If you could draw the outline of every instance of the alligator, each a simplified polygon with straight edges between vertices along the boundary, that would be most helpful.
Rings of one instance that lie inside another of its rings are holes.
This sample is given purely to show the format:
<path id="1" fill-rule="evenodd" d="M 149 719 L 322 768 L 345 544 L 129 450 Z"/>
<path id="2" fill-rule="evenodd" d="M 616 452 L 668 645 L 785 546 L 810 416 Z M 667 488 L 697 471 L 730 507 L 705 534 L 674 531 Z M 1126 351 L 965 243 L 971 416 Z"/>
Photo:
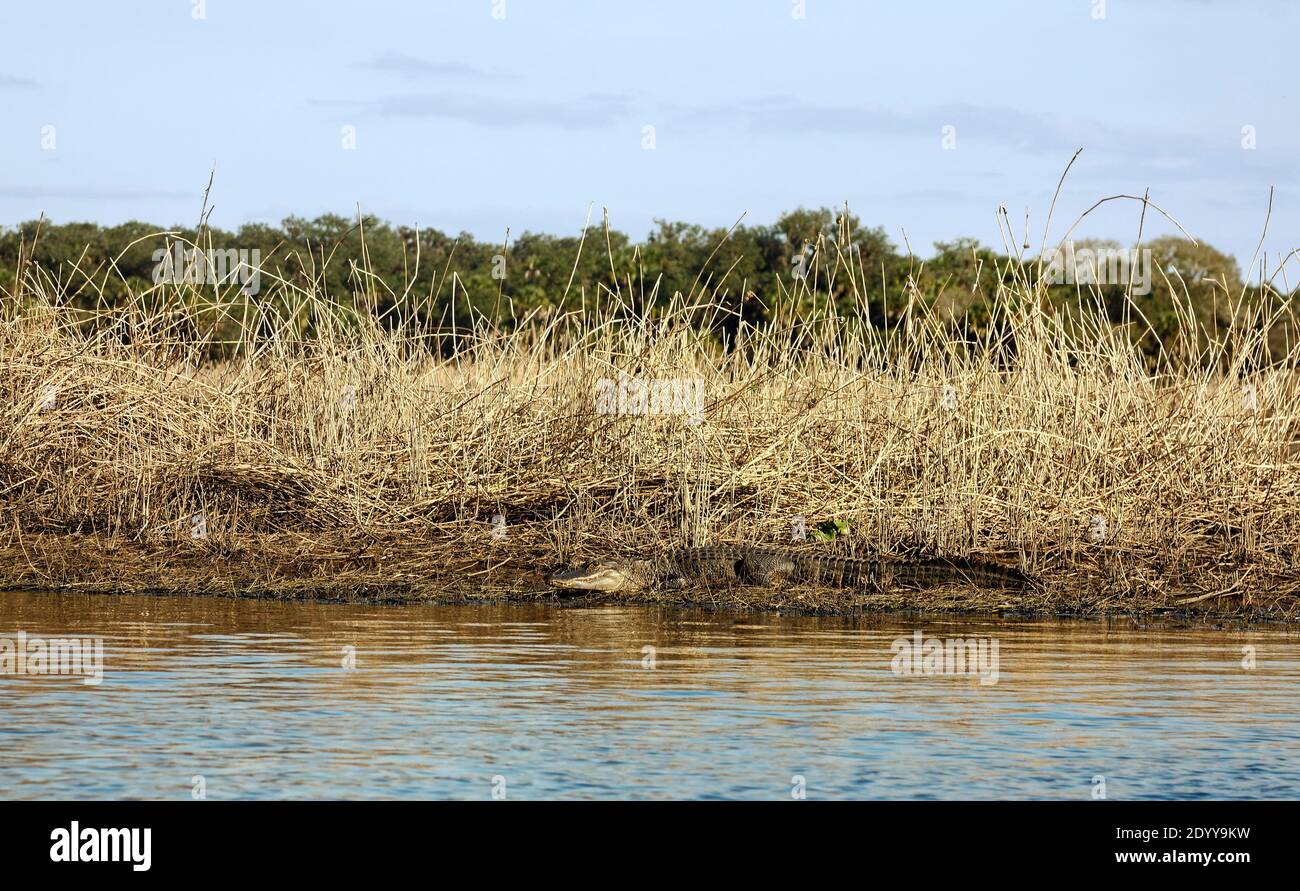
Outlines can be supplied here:
<path id="1" fill-rule="evenodd" d="M 674 549 L 660 559 L 604 560 L 557 571 L 548 578 L 551 585 L 563 591 L 612 593 L 640 591 L 657 588 L 681 588 L 691 584 L 711 586 L 740 585 L 771 587 L 784 582 L 805 582 L 832 588 L 866 587 L 884 591 L 895 589 L 922 589 L 948 585 L 962 585 L 1000 589 L 1024 587 L 1029 580 L 1017 569 L 990 562 L 949 559 L 898 560 L 820 555 L 786 549 L 725 544 Z"/>

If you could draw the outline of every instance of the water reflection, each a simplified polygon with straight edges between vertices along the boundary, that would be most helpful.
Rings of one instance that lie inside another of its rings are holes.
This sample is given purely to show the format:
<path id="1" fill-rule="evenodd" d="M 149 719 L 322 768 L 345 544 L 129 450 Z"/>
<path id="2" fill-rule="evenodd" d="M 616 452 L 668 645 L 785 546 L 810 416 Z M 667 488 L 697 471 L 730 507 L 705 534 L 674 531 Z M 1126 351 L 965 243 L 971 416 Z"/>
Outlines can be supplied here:
<path id="1" fill-rule="evenodd" d="M 0 676 L 0 796 L 190 798 L 195 776 L 203 777 L 208 798 L 491 797 L 494 776 L 504 777 L 506 797 L 790 797 L 795 775 L 805 778 L 808 798 L 1088 798 L 1099 775 L 1109 797 L 1294 797 L 1300 790 L 1300 635 L 1284 629 L 1139 628 L 1128 622 L 1014 622 L 940 618 L 799 618 L 618 607 L 580 609 L 531 604 L 403 607 L 188 598 L 0 593 L 0 635 L 104 636 L 106 661 L 103 684 L 88 687 L 66 677 Z M 996 638 L 1000 663 L 997 684 L 983 685 L 973 676 L 896 676 L 891 643 L 920 629 L 927 638 Z M 1246 646 L 1255 647 L 1256 668 L 1242 668 Z"/>

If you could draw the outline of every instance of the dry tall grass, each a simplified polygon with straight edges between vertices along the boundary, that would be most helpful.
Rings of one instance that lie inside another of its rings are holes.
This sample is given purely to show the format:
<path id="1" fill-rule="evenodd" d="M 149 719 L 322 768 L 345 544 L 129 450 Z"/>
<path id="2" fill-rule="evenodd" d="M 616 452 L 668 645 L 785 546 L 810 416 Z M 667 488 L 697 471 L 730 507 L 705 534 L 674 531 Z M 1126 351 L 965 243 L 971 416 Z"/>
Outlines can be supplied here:
<path id="1" fill-rule="evenodd" d="M 994 605 L 1089 611 L 1181 608 L 1295 618 L 1300 580 L 1300 458 L 1296 456 L 1298 390 L 1294 359 L 1264 363 L 1260 333 L 1269 321 L 1243 309 L 1234 328 L 1188 339 L 1154 371 L 1084 294 L 1069 313 L 1050 313 L 1028 283 L 1001 291 L 995 316 L 1000 337 L 966 343 L 948 322 L 915 305 L 888 335 L 829 312 L 742 330 L 728 351 L 699 330 L 700 319 L 720 312 L 682 295 L 652 315 L 637 314 L 615 294 L 587 295 L 587 310 L 534 318 L 507 332 L 475 320 L 454 347 L 414 324 L 392 325 L 407 303 L 385 318 L 277 285 L 263 305 L 293 305 L 294 313 L 250 319 L 245 302 L 163 285 L 128 308 L 87 316 L 70 308 L 59 285 L 29 268 L 3 293 L 0 338 L 0 585 L 355 596 L 441 596 L 538 590 L 536 571 L 573 559 L 714 541 L 788 542 L 799 516 L 809 529 L 832 517 L 852 524 L 846 539 L 803 547 L 990 557 L 1020 563 L 1044 585 L 1020 602 L 1002 596 Z M 701 381 L 704 416 L 600 413 L 598 380 Z M 870 603 L 952 604 L 940 594 L 899 598 L 776 592 L 749 603 L 835 609 Z M 243 315 L 231 358 L 210 363 L 192 335 L 220 312 Z M 313 336 L 302 337 L 288 316 L 314 319 Z"/>

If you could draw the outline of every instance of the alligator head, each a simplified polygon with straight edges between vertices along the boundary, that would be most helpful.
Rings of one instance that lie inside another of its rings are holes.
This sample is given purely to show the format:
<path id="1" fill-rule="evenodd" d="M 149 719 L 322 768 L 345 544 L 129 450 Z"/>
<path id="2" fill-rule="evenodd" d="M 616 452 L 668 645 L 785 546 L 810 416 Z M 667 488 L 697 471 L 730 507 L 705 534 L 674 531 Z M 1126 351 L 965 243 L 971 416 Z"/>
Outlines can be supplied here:
<path id="1" fill-rule="evenodd" d="M 607 593 L 637 589 L 644 585 L 644 581 L 637 569 L 629 564 L 610 561 L 596 561 L 580 567 L 560 570 L 550 576 L 549 581 L 552 586 L 565 590 L 598 592 Z"/>

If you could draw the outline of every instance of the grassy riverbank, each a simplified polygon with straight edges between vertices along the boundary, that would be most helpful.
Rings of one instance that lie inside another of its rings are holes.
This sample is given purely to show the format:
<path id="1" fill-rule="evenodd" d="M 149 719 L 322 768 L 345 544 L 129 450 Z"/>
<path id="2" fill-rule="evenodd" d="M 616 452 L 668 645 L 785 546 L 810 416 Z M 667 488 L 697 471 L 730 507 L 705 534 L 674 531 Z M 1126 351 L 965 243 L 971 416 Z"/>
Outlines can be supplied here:
<path id="1" fill-rule="evenodd" d="M 1029 282 L 997 286 L 992 317 L 973 330 L 902 296 L 901 322 L 885 331 L 858 323 L 850 305 L 793 316 L 790 291 L 767 296 L 773 321 L 715 338 L 724 309 L 683 295 L 643 314 L 630 278 L 615 292 L 570 294 L 562 306 L 501 330 L 474 316 L 436 327 L 421 318 L 418 300 L 398 291 L 395 311 L 373 312 L 364 288 L 348 305 L 287 284 L 259 304 L 209 287 L 160 285 L 128 306 L 79 311 L 50 277 L 21 270 L 0 296 L 0 586 L 388 598 L 541 597 L 543 572 L 562 563 L 696 542 L 790 543 L 793 530 L 841 520 L 847 535 L 798 545 L 842 552 L 969 556 L 1019 564 L 1042 584 L 1027 594 L 695 591 L 651 595 L 652 599 L 834 611 L 862 606 L 985 607 L 1080 612 L 1186 610 L 1295 620 L 1300 602 L 1300 397 L 1294 352 L 1277 358 L 1275 317 L 1264 307 L 1237 307 L 1230 327 L 1203 331 L 1192 312 L 1155 362 L 1082 291 L 1075 307 L 1049 309 Z M 237 332 L 217 348 L 205 332 Z M 641 402 L 637 381 L 654 394 Z"/>

